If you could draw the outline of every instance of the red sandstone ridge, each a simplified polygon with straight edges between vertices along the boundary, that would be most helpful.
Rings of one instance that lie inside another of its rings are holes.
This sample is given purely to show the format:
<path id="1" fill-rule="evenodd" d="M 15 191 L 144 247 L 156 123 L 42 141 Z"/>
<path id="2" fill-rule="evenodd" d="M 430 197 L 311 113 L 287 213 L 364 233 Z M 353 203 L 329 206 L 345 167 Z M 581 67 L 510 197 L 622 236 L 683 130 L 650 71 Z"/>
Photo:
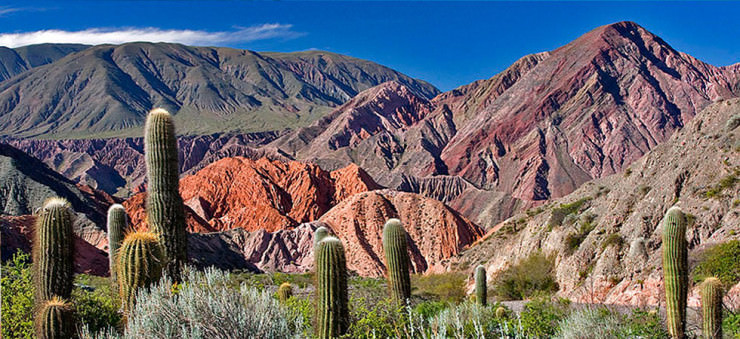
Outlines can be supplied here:
<path id="1" fill-rule="evenodd" d="M 146 217 L 145 206 L 146 192 L 143 193 L 139 193 L 126 200 L 123 204 L 129 216 L 130 225 L 136 230 L 148 230 L 148 225 Z M 187 228 L 187 232 L 198 233 L 215 232 L 217 230 L 199 216 L 190 206 L 186 205 L 185 209 Z"/>
<path id="2" fill-rule="evenodd" d="M 180 186 L 181 195 L 187 206 L 189 229 L 196 232 L 223 231 L 238 227 L 251 231 L 262 229 L 270 232 L 294 227 L 301 223 L 316 220 L 333 206 L 352 194 L 380 188 L 364 171 L 355 165 L 350 165 L 343 169 L 331 172 L 326 171 L 315 165 L 293 161 L 287 162 L 275 161 L 264 158 L 255 161 L 241 157 L 221 159 L 194 174 L 181 179 Z M 140 193 L 128 200 L 125 204 L 134 224 L 144 222 L 144 193 Z"/>
<path id="3" fill-rule="evenodd" d="M 349 268 L 364 276 L 381 276 L 385 270 L 382 246 L 382 231 L 385 221 L 391 218 L 399 218 L 403 223 L 409 235 L 412 264 L 414 272 L 422 272 L 442 268 L 442 262 L 456 254 L 482 236 L 482 230 L 477 226 L 441 202 L 417 194 L 387 190 L 378 190 L 356 194 L 340 203 L 320 218 L 343 242 L 347 250 Z"/>

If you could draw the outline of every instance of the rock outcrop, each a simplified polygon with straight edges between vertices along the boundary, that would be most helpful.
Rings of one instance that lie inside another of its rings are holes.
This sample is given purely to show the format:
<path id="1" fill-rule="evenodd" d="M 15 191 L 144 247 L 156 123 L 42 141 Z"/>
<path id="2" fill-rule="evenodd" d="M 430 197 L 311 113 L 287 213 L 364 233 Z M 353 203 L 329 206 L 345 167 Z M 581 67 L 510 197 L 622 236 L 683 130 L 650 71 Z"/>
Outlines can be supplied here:
<path id="1" fill-rule="evenodd" d="M 690 219 L 688 238 L 690 263 L 695 263 L 702 251 L 713 245 L 733 239 L 739 239 L 740 209 L 736 199 L 740 194 L 740 122 L 740 98 L 715 102 L 697 115 L 666 142 L 656 147 L 620 173 L 589 182 L 565 197 L 512 217 L 489 230 L 485 238 L 454 259 L 449 267 L 466 271 L 483 262 L 491 279 L 510 265 L 540 250 L 555 257 L 555 272 L 561 295 L 575 301 L 632 305 L 659 304 L 662 298 L 661 239 L 661 221 L 667 209 L 674 205 L 680 206 Z M 693 297 L 689 300 L 696 307 L 698 298 Z"/>
<path id="2" fill-rule="evenodd" d="M 413 271 L 420 273 L 443 270 L 442 262 L 458 253 L 482 236 L 482 229 L 439 201 L 411 193 L 388 190 L 375 190 L 354 195 L 340 203 L 318 219 L 329 226 L 327 227 L 342 240 L 347 252 L 348 268 L 364 276 L 381 276 L 385 273 L 384 256 L 382 246 L 382 231 L 384 223 L 391 218 L 398 218 L 402 221 L 409 236 L 409 245 Z"/>
<path id="3" fill-rule="evenodd" d="M 293 161 L 285 162 L 266 159 L 253 160 L 243 157 L 235 157 L 221 159 L 197 172 L 181 179 L 180 188 L 181 194 L 187 206 L 189 229 L 196 232 L 224 231 L 236 228 L 242 228 L 248 231 L 264 230 L 270 232 L 292 228 L 302 223 L 316 220 L 333 206 L 352 194 L 380 188 L 364 171 L 355 165 L 331 172 L 325 171 L 316 165 Z M 125 204 L 134 224 L 139 225 L 145 224 L 144 201 L 145 193 L 140 193 L 127 200 Z"/>

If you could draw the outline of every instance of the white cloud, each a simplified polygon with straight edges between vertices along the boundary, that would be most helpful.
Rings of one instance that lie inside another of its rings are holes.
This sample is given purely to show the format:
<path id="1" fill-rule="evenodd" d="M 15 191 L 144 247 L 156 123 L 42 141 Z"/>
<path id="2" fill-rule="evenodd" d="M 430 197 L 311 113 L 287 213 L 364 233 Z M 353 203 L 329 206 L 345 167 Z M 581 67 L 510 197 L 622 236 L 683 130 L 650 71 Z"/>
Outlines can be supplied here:
<path id="1" fill-rule="evenodd" d="M 0 33 L 0 45 L 12 48 L 22 46 L 44 43 L 77 43 L 94 45 L 107 43 L 118 44 L 137 41 L 182 43 L 188 45 L 215 45 L 227 43 L 243 42 L 279 38 L 293 38 L 303 35 L 303 33 L 292 31 L 292 25 L 286 24 L 264 24 L 250 27 L 238 27 L 232 31 L 175 30 L 166 30 L 155 27 L 114 29 L 94 28 L 78 31 L 50 30 L 43 30 L 31 32 L 13 33 Z M 0 7 L 0 16 L 3 11 Z"/>
<path id="2" fill-rule="evenodd" d="M 19 8 L 15 8 L 4 6 L 0 6 L 0 16 L 3 16 L 10 13 L 21 11 L 21 9 Z"/>

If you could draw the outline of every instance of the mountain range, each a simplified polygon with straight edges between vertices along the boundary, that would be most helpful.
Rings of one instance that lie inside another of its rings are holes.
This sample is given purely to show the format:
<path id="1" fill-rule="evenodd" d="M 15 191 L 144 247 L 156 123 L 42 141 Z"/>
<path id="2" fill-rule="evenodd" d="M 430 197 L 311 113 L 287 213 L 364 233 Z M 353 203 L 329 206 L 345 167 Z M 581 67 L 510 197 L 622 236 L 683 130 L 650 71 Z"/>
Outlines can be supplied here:
<path id="1" fill-rule="evenodd" d="M 176 113 L 180 134 L 207 134 L 217 132 L 248 132 L 278 130 L 307 124 L 326 113 L 330 108 L 343 103 L 361 91 L 387 81 L 398 81 L 430 97 L 440 92 L 431 85 L 375 63 L 342 55 L 320 51 L 288 53 L 264 53 L 226 48 L 195 47 L 166 43 L 129 43 L 120 45 L 103 45 L 88 47 L 50 45 L 4 51 L 11 56 L 0 58 L 7 75 L 0 83 L 0 135 L 5 136 L 45 138 L 138 135 L 146 113 L 153 107 L 163 107 Z M 31 54 L 35 52 L 45 55 L 47 50 L 55 51 L 48 59 L 36 60 Z"/>

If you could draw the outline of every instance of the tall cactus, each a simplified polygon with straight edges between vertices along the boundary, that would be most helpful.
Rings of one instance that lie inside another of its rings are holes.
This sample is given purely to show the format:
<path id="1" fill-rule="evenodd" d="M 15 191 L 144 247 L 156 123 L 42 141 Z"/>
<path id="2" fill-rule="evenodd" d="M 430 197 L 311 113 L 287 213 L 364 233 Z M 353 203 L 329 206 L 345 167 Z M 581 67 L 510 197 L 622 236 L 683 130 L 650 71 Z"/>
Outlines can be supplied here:
<path id="1" fill-rule="evenodd" d="M 127 215 L 124 207 L 119 204 L 114 204 L 108 209 L 107 220 L 107 226 L 109 249 L 109 268 L 112 281 L 116 282 L 116 256 L 124 237 L 124 235 L 127 230 Z"/>
<path id="2" fill-rule="evenodd" d="M 36 337 L 39 339 L 65 339 L 74 337 L 76 332 L 74 316 L 74 311 L 72 304 L 56 296 L 51 299 L 45 301 L 38 311 L 35 317 Z"/>
<path id="3" fill-rule="evenodd" d="M 485 306 L 487 305 L 487 283 L 486 279 L 487 279 L 485 267 L 481 265 L 476 267 L 475 276 L 475 290 L 476 300 L 480 305 Z"/>
<path id="4" fill-rule="evenodd" d="M 146 203 L 146 210 L 148 221 L 152 231 L 156 232 L 160 237 L 163 247 L 166 260 L 165 265 L 165 271 L 174 281 L 180 281 L 180 269 L 187 259 L 187 235 L 183 201 L 179 193 L 179 172 L 177 144 L 175 130 L 172 118 L 168 112 L 162 109 L 154 109 L 149 113 L 145 128 L 145 155 L 148 185 Z"/>
<path id="5" fill-rule="evenodd" d="M 703 319 L 703 337 L 707 339 L 722 339 L 722 307 L 723 291 L 721 281 L 714 277 L 710 277 L 705 279 L 701 286 L 701 303 Z"/>
<path id="6" fill-rule="evenodd" d="M 317 250 L 317 268 L 316 272 L 317 286 L 317 320 L 316 333 L 319 338 L 335 338 L 345 334 L 349 326 L 349 316 L 347 282 L 347 276 L 346 259 L 343 245 L 339 239 L 330 236 L 323 239 L 319 244 Z"/>
<path id="7" fill-rule="evenodd" d="M 278 298 L 281 303 L 285 303 L 289 298 L 293 296 L 293 288 L 291 284 L 287 282 L 283 282 L 279 287 L 277 292 Z"/>
<path id="8" fill-rule="evenodd" d="M 141 287 L 147 287 L 159 280 L 162 274 L 163 264 L 164 259 L 162 247 L 159 242 L 159 238 L 155 233 L 139 231 L 126 236 L 119 251 L 117 264 L 118 270 L 117 275 L 119 286 L 119 291 L 124 313 L 128 313 L 134 306 L 137 289 Z"/>
<path id="9" fill-rule="evenodd" d="M 686 315 L 688 284 L 688 264 L 687 260 L 688 254 L 687 242 L 685 236 L 687 225 L 685 216 L 679 207 L 674 206 L 668 210 L 663 220 L 663 253 L 662 257 L 666 300 L 666 313 L 668 331 L 673 338 L 685 338 Z"/>
<path id="10" fill-rule="evenodd" d="M 411 290 L 409 270 L 409 266 L 410 260 L 408 252 L 407 237 L 406 233 L 399 219 L 391 218 L 385 224 L 383 230 L 383 236 L 382 240 L 385 254 L 388 280 L 391 295 L 394 299 L 403 303 L 407 302 L 411 296 Z"/>
<path id="11" fill-rule="evenodd" d="M 35 227 L 33 247 L 33 259 L 37 307 L 41 307 L 42 303 L 56 296 L 66 299 L 70 297 L 73 285 L 73 259 L 74 253 L 73 224 L 73 215 L 69 203 L 61 198 L 50 198 L 44 204 L 38 215 Z"/>

